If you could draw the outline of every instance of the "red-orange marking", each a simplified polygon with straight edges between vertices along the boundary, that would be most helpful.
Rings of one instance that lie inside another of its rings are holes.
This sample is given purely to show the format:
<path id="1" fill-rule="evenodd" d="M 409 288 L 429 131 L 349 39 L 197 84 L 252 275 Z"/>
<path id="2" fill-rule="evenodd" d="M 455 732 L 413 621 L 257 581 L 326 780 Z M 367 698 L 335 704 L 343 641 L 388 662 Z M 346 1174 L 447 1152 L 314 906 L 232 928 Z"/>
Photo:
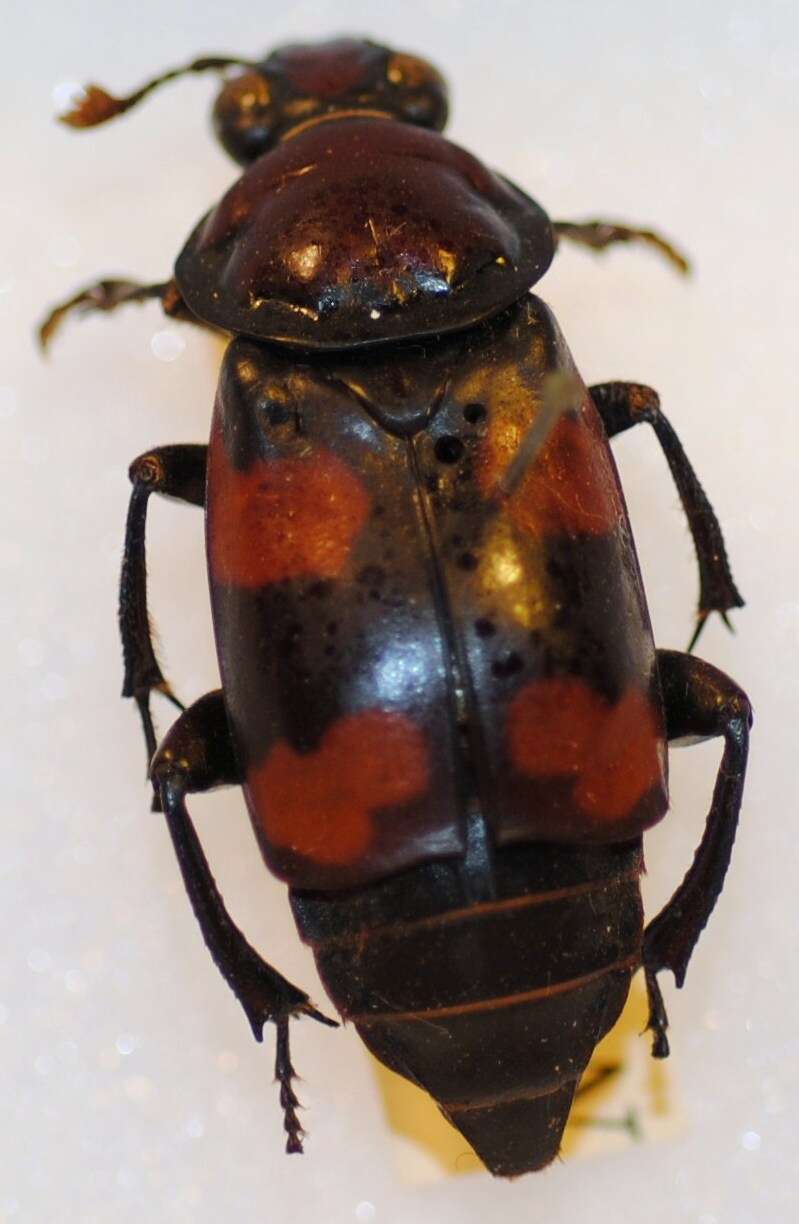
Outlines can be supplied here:
<path id="1" fill-rule="evenodd" d="M 261 825 L 269 841 L 325 865 L 348 864 L 357 861 L 372 841 L 374 813 L 383 808 L 404 804 L 424 793 L 428 784 L 428 758 L 423 733 L 404 715 L 375 710 L 343 717 L 329 728 L 316 752 L 298 753 L 282 739 L 273 747 L 264 763 L 250 770 L 247 781 Z"/>
<path id="2" fill-rule="evenodd" d="M 212 573 L 217 582 L 255 588 L 279 581 L 308 576 L 330 579 L 341 574 L 347 563 L 351 549 L 368 516 L 370 501 L 367 491 L 352 469 L 328 449 L 315 448 L 303 458 L 257 459 L 244 471 L 238 471 L 229 464 L 221 435 L 212 442 L 209 550 Z"/>
<path id="3" fill-rule="evenodd" d="M 612 705 L 582 681 L 571 677 L 530 682 L 522 688 L 512 701 L 508 713 L 508 738 L 511 761 L 521 773 L 533 777 L 574 777 L 574 800 L 585 814 L 601 820 L 623 818 L 646 792 L 663 781 L 663 766 L 660 749 L 661 736 L 657 716 L 645 694 L 631 686 L 616 705 Z"/>
<path id="4" fill-rule="evenodd" d="M 508 499 L 508 513 L 518 528 L 535 537 L 558 535 L 596 535 L 611 533 L 621 520 L 623 511 L 605 438 L 594 426 L 594 410 L 589 406 L 576 417 L 562 417 L 545 444 Z M 520 425 L 517 429 L 497 428 L 486 437 L 477 471 L 478 483 L 486 497 L 494 494 L 499 480 L 513 459 L 525 431 Z"/>

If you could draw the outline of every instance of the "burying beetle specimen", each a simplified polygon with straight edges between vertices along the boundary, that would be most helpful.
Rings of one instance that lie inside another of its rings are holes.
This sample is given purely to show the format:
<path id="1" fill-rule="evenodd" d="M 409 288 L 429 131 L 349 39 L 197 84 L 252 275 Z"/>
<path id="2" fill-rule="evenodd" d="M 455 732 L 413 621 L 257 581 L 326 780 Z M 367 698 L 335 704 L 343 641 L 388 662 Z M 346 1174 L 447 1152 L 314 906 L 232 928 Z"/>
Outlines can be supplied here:
<path id="1" fill-rule="evenodd" d="M 102 123 L 180 73 L 232 68 L 213 109 L 217 136 L 246 171 L 190 236 L 167 283 L 100 280 L 53 311 L 40 330 L 45 341 L 66 314 L 157 297 L 169 315 L 233 333 L 222 367 L 209 444 L 160 446 L 134 461 L 120 600 L 126 695 L 139 705 L 153 780 L 204 940 L 260 1040 L 267 1020 L 277 1025 L 277 1075 L 290 1153 L 302 1150 L 287 1034 L 290 1017 L 330 1021 L 250 947 L 225 910 L 184 803 L 187 793 L 225 784 L 242 784 L 264 860 L 286 882 L 299 933 L 311 946 L 330 999 L 380 1060 L 429 1092 L 495 1175 L 514 1177 L 554 1159 L 578 1083 L 596 1044 L 616 1021 L 637 968 L 645 971 L 655 1057 L 667 1056 L 667 1018 L 656 974 L 669 968 L 679 985 L 724 881 L 740 806 L 751 717 L 747 698 L 729 678 L 689 654 L 655 649 L 627 512 L 607 440 L 642 421 L 652 426 L 667 458 L 694 540 L 701 578 L 697 635 L 708 615 L 741 605 L 712 509 L 652 389 L 618 381 L 585 389 L 550 310 L 528 290 L 546 272 L 561 238 L 598 247 L 644 240 L 684 269 L 683 257 L 654 232 L 601 222 L 553 223 L 536 202 L 438 134 L 448 114 L 443 78 L 425 61 L 361 40 L 281 48 L 259 62 L 211 57 L 166 74 L 122 101 L 92 85 L 66 122 L 78 128 Z M 153 690 L 174 698 L 154 654 L 147 612 L 144 535 L 147 503 L 154 491 L 204 507 L 215 632 L 223 686 L 183 712 L 157 751 L 149 703 Z M 639 888 L 643 834 L 667 809 L 667 743 L 723 736 L 723 756 L 701 846 L 672 900 L 644 930 Z"/>

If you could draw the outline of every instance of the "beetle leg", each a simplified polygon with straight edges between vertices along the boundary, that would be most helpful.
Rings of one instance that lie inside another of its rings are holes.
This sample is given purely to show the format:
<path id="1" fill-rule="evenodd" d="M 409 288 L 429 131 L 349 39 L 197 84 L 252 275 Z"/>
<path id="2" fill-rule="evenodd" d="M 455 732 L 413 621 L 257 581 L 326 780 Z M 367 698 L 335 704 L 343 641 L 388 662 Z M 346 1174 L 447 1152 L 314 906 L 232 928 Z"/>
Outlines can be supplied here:
<path id="1" fill-rule="evenodd" d="M 178 718 L 153 759 L 152 776 L 160 790 L 162 805 L 187 894 L 212 959 L 243 1008 L 257 1042 L 262 1042 L 264 1025 L 271 1020 L 277 1027 L 276 1071 L 287 1136 L 286 1151 L 302 1152 L 302 1131 L 296 1112 L 298 1102 L 291 1083 L 295 1075 L 289 1055 L 288 1019 L 305 1015 L 333 1027 L 337 1024 L 315 1009 L 308 997 L 259 956 L 229 916 L 185 804 L 185 794 L 241 782 L 221 691 L 215 691 L 201 698 Z"/>
<path id="2" fill-rule="evenodd" d="M 160 283 L 148 284 L 122 279 L 107 278 L 84 286 L 71 297 L 53 308 L 38 327 L 38 336 L 41 347 L 45 350 L 56 331 L 60 328 L 66 317 L 74 313 L 82 315 L 97 312 L 109 312 L 124 304 L 135 302 L 139 303 L 152 299 L 160 299 L 164 312 L 173 318 L 206 326 L 188 310 L 174 280 Z"/>
<path id="3" fill-rule="evenodd" d="M 714 512 L 674 430 L 660 409 L 658 393 L 648 386 L 624 382 L 611 382 L 592 386 L 590 392 L 605 426 L 608 437 L 613 437 L 642 422 L 651 425 L 666 458 L 686 515 L 693 540 L 699 567 L 700 591 L 696 627 L 688 647 L 689 652 L 693 649 L 710 614 L 717 611 L 729 628 L 728 611 L 744 604 L 731 573 L 721 529 Z"/>
<path id="4" fill-rule="evenodd" d="M 180 709 L 184 706 L 175 696 L 163 674 L 155 654 L 147 605 L 145 532 L 148 500 L 153 491 L 203 507 L 205 499 L 206 446 L 185 444 L 156 448 L 138 457 L 130 466 L 129 473 L 133 486 L 128 510 L 119 599 L 119 623 L 123 649 L 124 673 L 122 696 L 135 699 L 140 714 L 146 746 L 148 768 L 156 749 L 156 739 L 150 708 L 150 695 L 153 690 L 160 691 Z M 153 804 L 154 810 L 160 810 L 156 789 Z"/>
<path id="5" fill-rule="evenodd" d="M 649 1027 L 654 1032 L 653 1057 L 667 1057 L 669 1050 L 666 1034 L 667 1016 L 655 974 L 666 968 L 673 972 L 677 986 L 682 987 L 691 954 L 721 892 L 735 837 L 746 771 L 749 729 L 752 721 L 751 706 L 745 694 L 727 676 L 702 660 L 679 652 L 659 650 L 658 659 L 669 741 L 691 743 L 723 735 L 725 745 L 704 834 L 689 870 L 672 899 L 645 929 L 642 957 L 650 1003 Z"/>
<path id="6" fill-rule="evenodd" d="M 616 243 L 640 242 L 656 249 L 682 274 L 688 274 L 690 270 L 690 262 L 686 256 L 668 240 L 651 229 L 634 227 L 600 220 L 581 222 L 555 221 L 553 225 L 557 239 L 564 238 L 596 250 L 603 250 Z"/>

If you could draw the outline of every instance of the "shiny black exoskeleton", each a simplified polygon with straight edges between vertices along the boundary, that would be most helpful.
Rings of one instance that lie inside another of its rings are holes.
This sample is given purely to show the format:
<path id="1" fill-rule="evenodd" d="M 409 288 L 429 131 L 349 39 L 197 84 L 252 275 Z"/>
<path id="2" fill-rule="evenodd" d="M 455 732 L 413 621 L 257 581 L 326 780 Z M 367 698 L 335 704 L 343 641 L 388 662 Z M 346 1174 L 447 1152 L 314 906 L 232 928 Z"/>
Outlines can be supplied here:
<path id="1" fill-rule="evenodd" d="M 678 985 L 724 881 L 741 801 L 750 717 L 746 696 L 724 675 L 689 655 L 655 648 L 624 500 L 607 441 L 640 421 L 652 425 L 665 454 L 694 538 L 700 573 L 698 633 L 708 614 L 740 606 L 717 520 L 653 390 L 630 382 L 584 387 L 551 311 L 528 291 L 547 269 L 562 238 L 599 248 L 618 241 L 647 241 L 684 270 L 685 259 L 654 232 L 601 222 L 551 222 L 539 204 L 439 134 L 448 113 L 443 80 L 425 61 L 367 42 L 343 40 L 282 49 L 255 63 L 210 56 L 157 78 L 124 100 L 92 85 L 65 122 L 85 128 L 115 116 L 179 73 L 238 68 L 225 82 L 213 112 L 217 135 L 246 171 L 192 232 L 167 282 L 99 281 L 54 310 L 40 329 L 45 342 L 66 313 L 158 298 L 169 315 L 230 332 L 208 446 L 160 446 L 134 461 L 120 601 L 126 695 L 137 700 L 153 779 L 205 943 L 260 1039 L 267 1020 L 277 1025 L 277 1070 L 289 1152 L 302 1150 L 288 1043 L 289 1018 L 305 1015 L 331 1025 L 301 992 L 258 956 L 226 913 L 184 803 L 187 792 L 241 783 L 265 861 L 287 883 L 300 935 L 312 946 L 327 994 L 380 1060 L 429 1092 L 495 1175 L 510 1176 L 545 1166 L 555 1157 L 578 1083 L 597 1043 L 617 1020 L 636 969 L 645 969 L 655 1057 L 669 1053 L 658 971 L 672 969 Z M 205 507 L 209 573 L 222 687 L 183 712 L 157 751 L 149 695 L 171 692 L 154 654 L 147 611 L 144 528 L 152 491 Z M 639 890 L 642 834 L 667 810 L 667 743 L 723 736 L 724 753 L 702 843 L 675 897 L 645 929 Z"/>

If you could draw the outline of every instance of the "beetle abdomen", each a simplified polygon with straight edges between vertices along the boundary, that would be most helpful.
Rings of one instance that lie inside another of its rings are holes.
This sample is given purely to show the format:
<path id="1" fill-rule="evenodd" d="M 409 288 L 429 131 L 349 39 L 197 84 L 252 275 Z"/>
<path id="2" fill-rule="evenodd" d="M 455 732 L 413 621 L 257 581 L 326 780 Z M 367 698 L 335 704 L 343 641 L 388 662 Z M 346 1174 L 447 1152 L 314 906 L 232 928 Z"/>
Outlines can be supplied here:
<path id="1" fill-rule="evenodd" d="M 355 1023 L 366 1045 L 384 1064 L 427 1090 L 495 1175 L 511 1176 L 545 1166 L 556 1156 L 577 1083 L 597 1043 L 615 1021 L 626 999 L 630 978 L 639 961 L 642 915 L 638 884 L 641 862 L 639 845 L 590 849 L 537 846 L 500 850 L 492 874 L 494 894 L 489 900 L 469 901 L 470 885 L 456 863 L 419 867 L 381 885 L 338 895 L 293 893 L 293 904 L 301 935 L 311 943 L 325 987 L 343 1016 Z"/>

